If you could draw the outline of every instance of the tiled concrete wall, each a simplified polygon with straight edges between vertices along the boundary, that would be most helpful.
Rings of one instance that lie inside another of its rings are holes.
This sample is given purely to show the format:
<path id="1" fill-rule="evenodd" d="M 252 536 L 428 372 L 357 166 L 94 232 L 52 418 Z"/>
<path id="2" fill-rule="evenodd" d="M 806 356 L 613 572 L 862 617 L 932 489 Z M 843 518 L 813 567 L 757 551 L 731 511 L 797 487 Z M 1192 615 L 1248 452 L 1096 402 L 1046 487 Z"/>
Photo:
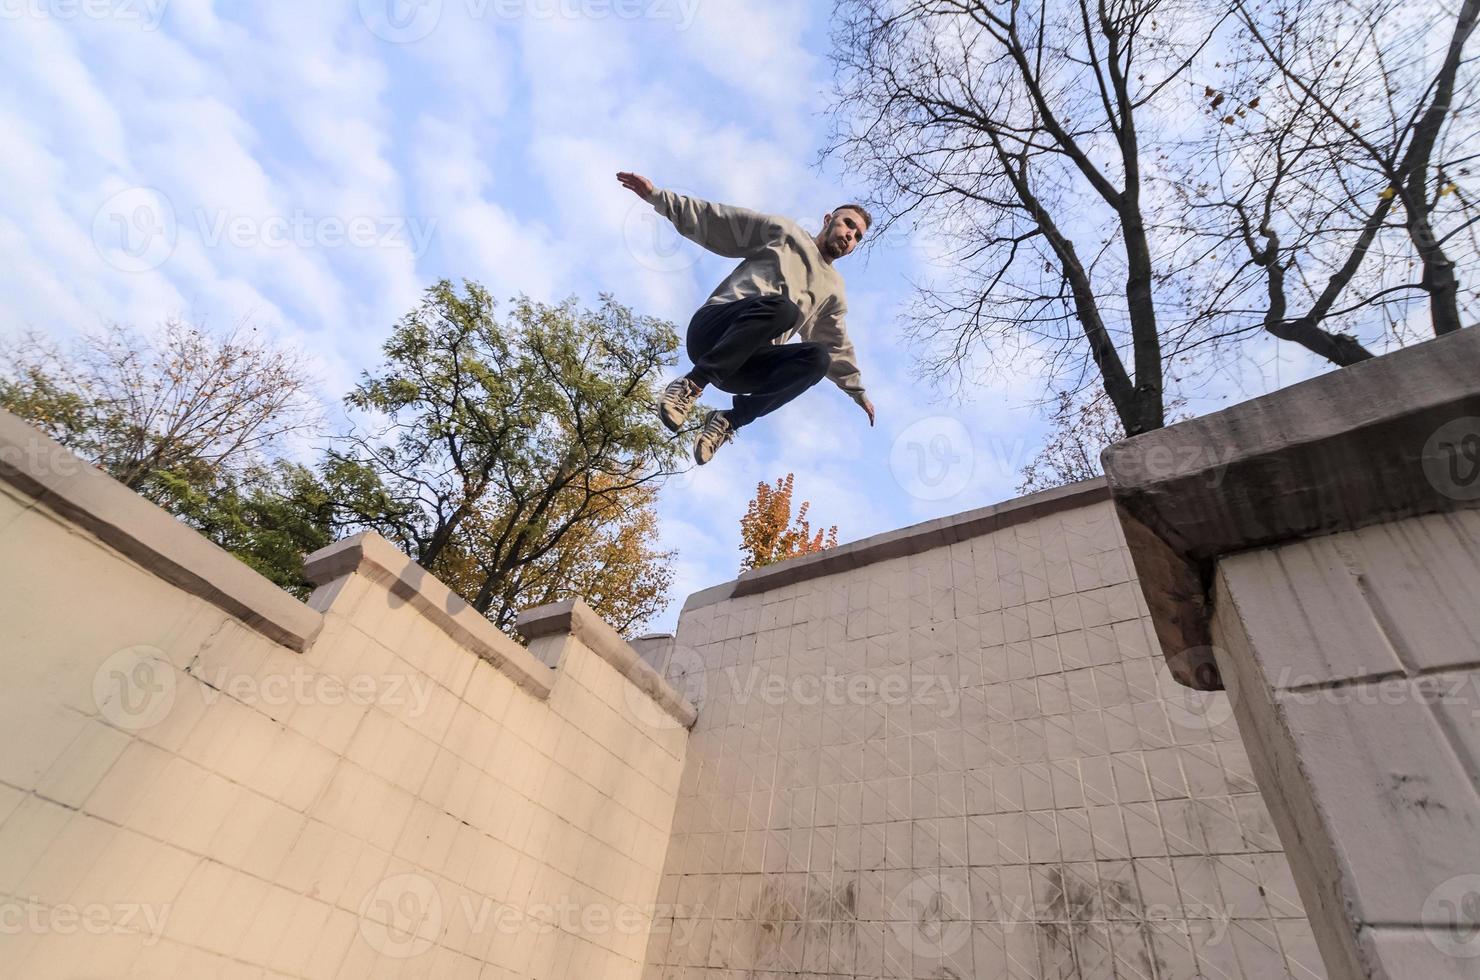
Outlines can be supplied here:
<path id="1" fill-rule="evenodd" d="M 1219 561 L 1213 627 L 1220 662 L 1262 784 L 1272 787 L 1271 809 L 1286 838 L 1303 842 L 1291 858 L 1309 890 L 1311 917 L 1331 961 L 1346 975 L 1443 980 L 1480 976 L 1480 825 L 1480 672 L 1480 510 L 1417 517 L 1234 555 Z"/>
<path id="2" fill-rule="evenodd" d="M 627 977 L 639 975 L 688 735 L 610 662 L 574 636 L 540 643 L 554 671 L 506 638 L 505 655 L 553 678 L 541 692 L 523 688 L 361 567 L 318 592 L 322 628 L 301 653 L 272 641 L 221 608 L 163 579 L 35 500 L 0 481 L 0 903 L 0 977 L 113 978 Z M 138 500 L 96 474 L 78 472 L 77 507 L 135 508 Z M 169 547 L 197 548 L 182 527 L 164 527 Z M 282 596 L 282 616 L 303 618 L 302 607 Z M 249 573 L 226 557 L 216 577 Z"/>
<path id="3" fill-rule="evenodd" d="M 667 675 L 699 705 L 658 902 L 676 912 L 654 928 L 645 976 L 688 980 L 751 977 L 915 977 L 1167 980 L 1325 976 L 1308 925 L 1224 695 L 1193 692 L 1174 684 L 1155 645 L 1118 523 L 1102 490 L 1075 509 L 1014 523 L 1003 517 L 993 530 L 893 558 L 847 557 L 857 567 L 687 609 L 666 662 Z"/>

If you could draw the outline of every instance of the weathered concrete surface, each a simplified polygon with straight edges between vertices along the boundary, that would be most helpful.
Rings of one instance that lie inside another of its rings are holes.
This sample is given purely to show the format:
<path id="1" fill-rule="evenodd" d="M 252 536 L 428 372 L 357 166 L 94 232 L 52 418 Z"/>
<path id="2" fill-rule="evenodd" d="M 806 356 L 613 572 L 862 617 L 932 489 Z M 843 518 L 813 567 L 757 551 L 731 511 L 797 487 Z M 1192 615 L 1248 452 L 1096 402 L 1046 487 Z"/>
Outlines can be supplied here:
<path id="1" fill-rule="evenodd" d="M 1214 415 L 1125 441 L 1107 450 L 1103 459 L 1164 655 L 1181 682 L 1204 689 L 1225 684 L 1251 763 L 1282 840 L 1330 975 L 1395 980 L 1480 976 L 1480 615 L 1480 435 L 1480 332 L 1467 330 L 1320 377 Z"/>
<path id="2" fill-rule="evenodd" d="M 641 657 L 636 649 L 624 639 L 581 599 L 569 599 L 522 611 L 516 619 L 516 628 L 535 648 L 541 640 L 554 637 L 558 654 L 552 658 L 556 665 L 569 640 L 577 641 L 606 661 L 641 691 L 647 695 L 685 729 L 692 728 L 697 716 L 696 708 L 666 681 L 663 676 Z"/>
<path id="3" fill-rule="evenodd" d="M 1217 557 L 1258 546 L 1418 515 L 1475 506 L 1480 497 L 1446 476 L 1448 467 L 1472 465 L 1464 453 L 1480 453 L 1480 395 L 1480 331 L 1466 330 L 1329 373 L 1226 410 L 1123 441 L 1106 449 L 1102 457 L 1110 489 L 1119 507 L 1165 656 L 1179 680 L 1198 689 L 1216 689 L 1219 684 L 1205 652 L 1210 644 L 1208 590 Z"/>
<path id="4" fill-rule="evenodd" d="M 1009 501 L 913 525 L 743 573 L 737 579 L 693 593 L 682 608 L 687 611 L 735 597 L 766 592 L 789 585 L 935 549 L 1018 524 L 1081 507 L 1108 497 L 1105 481 L 1097 478 L 1030 494 Z"/>
<path id="5" fill-rule="evenodd" d="M 241 977 L 358 980 L 368 977 L 593 977 L 635 980 L 641 972 L 688 739 L 669 693 L 622 668 L 624 644 L 578 608 L 535 610 L 537 643 L 560 648 L 555 669 L 498 631 L 382 538 L 362 535 L 314 556 L 309 572 L 322 584 L 309 605 L 299 603 L 165 513 L 6 417 L 0 423 L 0 589 L 0 977 Z"/>
<path id="6" fill-rule="evenodd" d="M 663 912 L 648 948 L 648 978 L 981 978 L 985 980 L 1221 980 L 1325 976 L 1286 863 L 1254 783 L 1226 694 L 1192 692 L 1173 680 L 1157 651 L 1113 508 L 1102 487 L 1092 484 L 1031 498 L 1054 509 L 1004 504 L 852 545 L 856 564 L 802 561 L 806 574 L 760 575 L 707 590 L 687 604 L 672 642 L 648 641 L 672 682 L 699 703 L 659 899 Z"/>
<path id="7" fill-rule="evenodd" d="M 1332 976 L 1455 978 L 1476 976 L 1480 968 L 1480 677 L 1480 510 L 1412 518 L 1230 556 L 1219 562 L 1215 583 L 1214 645 L 1251 761 L 1286 850 Z"/>
<path id="8" fill-rule="evenodd" d="M 182 529 L 177 520 L 10 413 L 0 410 L 0 482 L 12 487 L 23 498 L 42 505 L 166 581 L 218 607 L 277 642 L 301 652 L 322 627 L 322 617 L 203 536 Z"/>

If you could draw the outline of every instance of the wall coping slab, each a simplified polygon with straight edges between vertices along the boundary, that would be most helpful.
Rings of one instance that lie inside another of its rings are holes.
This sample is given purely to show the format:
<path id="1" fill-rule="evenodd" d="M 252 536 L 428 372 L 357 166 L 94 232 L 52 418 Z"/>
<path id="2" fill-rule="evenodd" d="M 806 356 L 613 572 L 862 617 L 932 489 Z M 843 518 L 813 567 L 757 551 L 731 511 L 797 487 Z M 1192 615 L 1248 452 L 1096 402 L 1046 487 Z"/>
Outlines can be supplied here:
<path id="1" fill-rule="evenodd" d="M 334 543 L 308 556 L 304 570 L 308 579 L 322 589 L 353 574 L 360 574 L 383 586 L 415 608 L 442 631 L 515 681 L 519 686 L 539 699 L 548 699 L 554 682 L 554 670 L 496 627 L 456 593 L 376 532 L 363 532 Z"/>
<path id="2" fill-rule="evenodd" d="M 17 416 L 0 409 L 0 479 L 170 584 L 223 610 L 271 640 L 296 651 L 304 652 L 322 627 L 323 616 L 172 515 L 82 459 Z"/>
<path id="3" fill-rule="evenodd" d="M 916 524 L 745 572 L 738 578 L 691 594 L 683 606 L 683 612 L 731 599 L 761 593 L 803 581 L 840 573 L 895 558 L 916 554 L 966 540 L 1063 511 L 1072 510 L 1109 497 L 1108 488 L 1102 478 L 1093 478 L 953 515 Z"/>
<path id="4" fill-rule="evenodd" d="M 573 598 L 524 610 L 516 618 L 516 629 L 530 641 L 550 635 L 568 635 L 577 639 L 648 695 L 685 729 L 691 729 L 697 719 L 697 708 L 680 694 L 619 635 L 616 630 L 581 599 Z"/>
<path id="5" fill-rule="evenodd" d="M 1470 492 L 1446 477 L 1458 439 L 1480 438 L 1480 331 L 1467 329 L 1337 370 L 1212 414 L 1127 439 L 1106 448 L 1101 458 L 1163 651 L 1173 675 L 1183 684 L 1201 690 L 1223 689 L 1211 653 L 1211 574 L 1219 556 L 1295 539 L 1307 538 L 1420 515 L 1480 506 L 1480 485 Z"/>

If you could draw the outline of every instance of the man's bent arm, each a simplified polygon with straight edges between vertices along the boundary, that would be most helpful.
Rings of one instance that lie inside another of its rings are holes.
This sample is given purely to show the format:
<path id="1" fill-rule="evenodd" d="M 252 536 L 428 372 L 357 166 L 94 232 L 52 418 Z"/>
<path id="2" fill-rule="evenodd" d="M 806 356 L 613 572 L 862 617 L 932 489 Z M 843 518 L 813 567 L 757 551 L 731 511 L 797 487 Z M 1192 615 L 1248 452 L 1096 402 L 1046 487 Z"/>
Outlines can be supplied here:
<path id="1" fill-rule="evenodd" d="M 831 358 L 826 376 L 859 405 L 863 406 L 867 400 L 855 349 L 846 332 L 843 320 L 846 310 L 840 306 L 834 305 L 819 313 L 813 333 L 813 339 L 827 347 Z"/>
<path id="2" fill-rule="evenodd" d="M 711 202 L 679 194 L 670 190 L 655 189 L 648 199 L 658 213 L 669 219 L 684 237 L 719 255 L 734 258 L 743 258 L 760 251 L 779 236 L 781 228 L 777 218 L 753 210 Z"/>

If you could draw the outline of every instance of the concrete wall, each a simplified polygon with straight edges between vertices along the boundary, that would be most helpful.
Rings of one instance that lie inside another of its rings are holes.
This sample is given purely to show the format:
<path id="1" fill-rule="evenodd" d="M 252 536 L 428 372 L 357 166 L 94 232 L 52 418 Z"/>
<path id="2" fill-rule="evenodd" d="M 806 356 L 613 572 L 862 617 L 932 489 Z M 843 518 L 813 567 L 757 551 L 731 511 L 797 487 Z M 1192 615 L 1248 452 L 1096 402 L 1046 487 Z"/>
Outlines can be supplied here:
<path id="1" fill-rule="evenodd" d="M 1332 977 L 1452 980 L 1480 975 L 1480 577 L 1480 336 L 1473 328 L 1394 352 L 1199 419 L 1124 441 L 1106 452 L 1105 463 L 1168 661 L 1197 684 L 1227 687 L 1260 784 L 1286 848 L 1321 951 Z"/>
<path id="2" fill-rule="evenodd" d="M 648 977 L 726 980 L 742 977 L 1223 978 L 1324 977 L 1287 865 L 1223 694 L 1192 692 L 1174 682 L 1156 647 L 1122 534 L 1102 483 L 1032 496 L 764 569 L 690 598 L 670 647 L 645 652 L 699 705 L 658 901 L 675 909 L 672 922 L 659 921 L 648 949 Z"/>
<path id="3" fill-rule="evenodd" d="M 1354 933 L 1359 947 L 1340 969 L 1355 975 L 1455 980 L 1480 974 L 1480 720 L 1480 511 L 1420 517 L 1232 556 L 1219 562 L 1213 635 L 1261 783 L 1268 788 L 1281 833 L 1307 843 L 1291 853 L 1297 871 L 1310 886 L 1313 920 L 1326 929 L 1328 948 L 1344 946 L 1337 931 Z"/>
<path id="4" fill-rule="evenodd" d="M 0 977 L 46 978 L 632 977 L 640 973 L 693 713 L 614 634 L 579 604 L 535 612 L 524 619 L 530 650 L 507 639 L 377 537 L 340 542 L 310 563 L 322 586 L 308 607 L 275 589 L 233 559 L 7 416 L 0 422 Z"/>

